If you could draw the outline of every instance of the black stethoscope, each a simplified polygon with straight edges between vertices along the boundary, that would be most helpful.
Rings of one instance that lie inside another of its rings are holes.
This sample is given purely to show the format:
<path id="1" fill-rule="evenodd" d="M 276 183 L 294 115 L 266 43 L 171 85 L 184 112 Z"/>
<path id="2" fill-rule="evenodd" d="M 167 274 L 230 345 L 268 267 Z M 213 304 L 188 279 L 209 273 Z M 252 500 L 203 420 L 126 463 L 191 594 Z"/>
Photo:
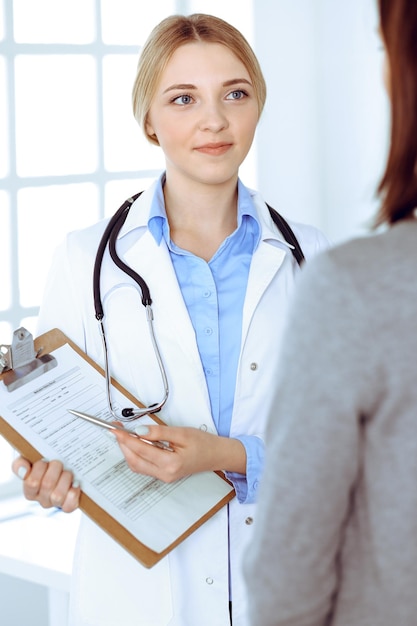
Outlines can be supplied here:
<path id="1" fill-rule="evenodd" d="M 169 388 L 165 369 L 156 340 L 153 325 L 152 301 L 148 285 L 143 278 L 121 260 L 116 251 L 116 243 L 117 237 L 126 219 L 132 204 L 143 192 L 139 192 L 126 200 L 120 207 L 108 223 L 98 247 L 94 268 L 93 280 L 95 315 L 100 324 L 105 364 L 106 391 L 109 410 L 116 420 L 124 422 L 132 421 L 146 415 L 158 412 L 168 400 Z M 148 325 L 155 355 L 160 371 L 164 388 L 164 396 L 162 401 L 141 409 L 123 408 L 121 417 L 116 414 L 111 399 L 111 387 L 107 343 L 103 321 L 104 315 L 100 292 L 100 277 L 103 258 L 107 245 L 112 259 L 116 266 L 132 278 L 140 289 L 142 303 L 146 310 Z M 284 236 L 297 262 L 301 266 L 304 261 L 304 255 L 295 235 L 287 222 L 280 214 L 267 204 L 271 216 L 276 225 Z"/>
<path id="2" fill-rule="evenodd" d="M 126 219 L 132 204 L 143 192 L 139 192 L 125 201 L 110 220 L 104 232 L 98 248 L 94 266 L 93 281 L 95 315 L 100 324 L 105 365 L 106 392 L 108 407 L 113 417 L 118 421 L 129 422 L 148 414 L 156 413 L 162 408 L 168 399 L 169 389 L 166 372 L 155 337 L 153 321 L 152 301 L 149 288 L 144 279 L 121 260 L 116 251 L 116 243 L 117 237 Z M 105 251 L 108 246 L 111 257 L 116 266 L 132 278 L 140 289 L 142 303 L 146 310 L 149 332 L 164 386 L 164 397 L 160 402 L 141 409 L 123 408 L 120 417 L 115 411 L 111 397 L 111 386 L 109 366 L 108 350 L 103 320 L 104 314 L 101 298 L 100 281 L 101 268 Z"/>

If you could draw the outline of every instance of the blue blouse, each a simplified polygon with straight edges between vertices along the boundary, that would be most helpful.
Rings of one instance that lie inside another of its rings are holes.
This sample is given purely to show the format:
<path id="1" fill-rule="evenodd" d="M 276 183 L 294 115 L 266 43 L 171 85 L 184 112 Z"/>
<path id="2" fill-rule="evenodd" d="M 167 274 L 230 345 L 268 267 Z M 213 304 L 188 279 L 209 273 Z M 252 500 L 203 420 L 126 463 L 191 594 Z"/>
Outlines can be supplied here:
<path id="1" fill-rule="evenodd" d="M 225 239 L 209 262 L 177 246 L 170 238 L 170 231 L 164 204 L 163 188 L 164 176 L 162 174 L 152 202 L 148 226 L 158 245 L 164 239 L 168 247 L 177 278 L 195 333 L 200 356 L 204 371 L 211 405 L 212 416 L 219 435 L 229 436 L 233 409 L 236 380 L 241 344 L 243 307 L 252 255 L 259 243 L 261 230 L 256 211 L 248 189 L 238 180 L 237 229 Z M 263 455 L 262 444 L 258 438 L 243 435 L 237 437 L 245 447 L 247 456 L 247 475 L 227 473 L 228 478 L 233 482 L 240 502 L 252 502 L 256 498 L 249 486 L 254 485 L 263 465 Z"/>

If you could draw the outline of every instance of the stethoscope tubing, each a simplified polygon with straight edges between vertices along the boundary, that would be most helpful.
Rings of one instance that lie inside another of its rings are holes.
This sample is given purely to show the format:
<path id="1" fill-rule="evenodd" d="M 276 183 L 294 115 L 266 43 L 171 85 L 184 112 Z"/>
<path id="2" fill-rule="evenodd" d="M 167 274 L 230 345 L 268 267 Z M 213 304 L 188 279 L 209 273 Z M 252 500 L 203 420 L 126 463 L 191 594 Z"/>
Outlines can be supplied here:
<path id="1" fill-rule="evenodd" d="M 98 247 L 93 272 L 93 290 L 95 314 L 99 324 L 103 348 L 107 399 L 110 412 L 115 419 L 124 422 L 129 422 L 149 414 L 159 412 L 166 402 L 169 395 L 169 387 L 166 372 L 155 335 L 153 321 L 152 301 L 149 288 L 145 280 L 118 256 L 116 246 L 117 237 L 125 221 L 131 206 L 140 194 L 138 193 L 126 200 L 110 220 L 104 232 Z M 111 399 L 111 384 L 109 355 L 104 322 L 104 311 L 101 296 L 100 279 L 103 260 L 107 245 L 111 258 L 119 269 L 131 277 L 140 289 L 142 303 L 145 308 L 149 331 L 155 355 L 163 382 L 164 394 L 162 401 L 141 409 L 133 408 L 123 408 L 121 416 L 117 415 Z"/>

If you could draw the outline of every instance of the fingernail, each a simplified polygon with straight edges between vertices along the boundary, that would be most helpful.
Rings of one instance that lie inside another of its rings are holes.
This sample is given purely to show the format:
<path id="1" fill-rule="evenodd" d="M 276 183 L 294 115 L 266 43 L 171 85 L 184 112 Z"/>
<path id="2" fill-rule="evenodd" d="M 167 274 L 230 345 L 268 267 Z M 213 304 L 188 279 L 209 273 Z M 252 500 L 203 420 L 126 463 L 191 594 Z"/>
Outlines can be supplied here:
<path id="1" fill-rule="evenodd" d="M 149 427 L 144 425 L 139 425 L 135 427 L 134 432 L 138 435 L 140 436 L 149 434 Z"/>
<path id="2" fill-rule="evenodd" d="M 17 471 L 17 474 L 23 481 L 28 471 L 27 467 L 23 466 L 20 466 Z"/>
<path id="3" fill-rule="evenodd" d="M 80 486 L 80 481 L 78 479 L 74 479 L 72 483 L 72 487 L 75 489 L 79 488 Z"/>

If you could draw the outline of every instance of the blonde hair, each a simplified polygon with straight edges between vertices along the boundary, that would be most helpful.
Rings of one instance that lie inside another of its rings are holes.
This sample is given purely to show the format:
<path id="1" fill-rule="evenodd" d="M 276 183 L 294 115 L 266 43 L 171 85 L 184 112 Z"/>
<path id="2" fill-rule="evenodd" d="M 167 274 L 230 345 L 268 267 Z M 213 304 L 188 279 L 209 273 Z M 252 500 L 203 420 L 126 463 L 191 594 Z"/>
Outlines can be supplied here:
<path id="1" fill-rule="evenodd" d="M 220 18 L 204 14 L 195 14 L 188 16 L 174 15 L 164 19 L 153 29 L 142 50 L 139 60 L 132 95 L 133 113 L 148 140 L 154 144 L 159 145 L 156 137 L 149 135 L 146 129 L 147 116 L 161 76 L 173 53 L 182 45 L 192 42 L 204 42 L 221 44 L 227 47 L 244 65 L 248 72 L 253 85 L 258 104 L 258 118 L 261 114 L 266 100 L 266 84 L 258 61 L 251 47 L 243 35 L 234 27 Z"/>

